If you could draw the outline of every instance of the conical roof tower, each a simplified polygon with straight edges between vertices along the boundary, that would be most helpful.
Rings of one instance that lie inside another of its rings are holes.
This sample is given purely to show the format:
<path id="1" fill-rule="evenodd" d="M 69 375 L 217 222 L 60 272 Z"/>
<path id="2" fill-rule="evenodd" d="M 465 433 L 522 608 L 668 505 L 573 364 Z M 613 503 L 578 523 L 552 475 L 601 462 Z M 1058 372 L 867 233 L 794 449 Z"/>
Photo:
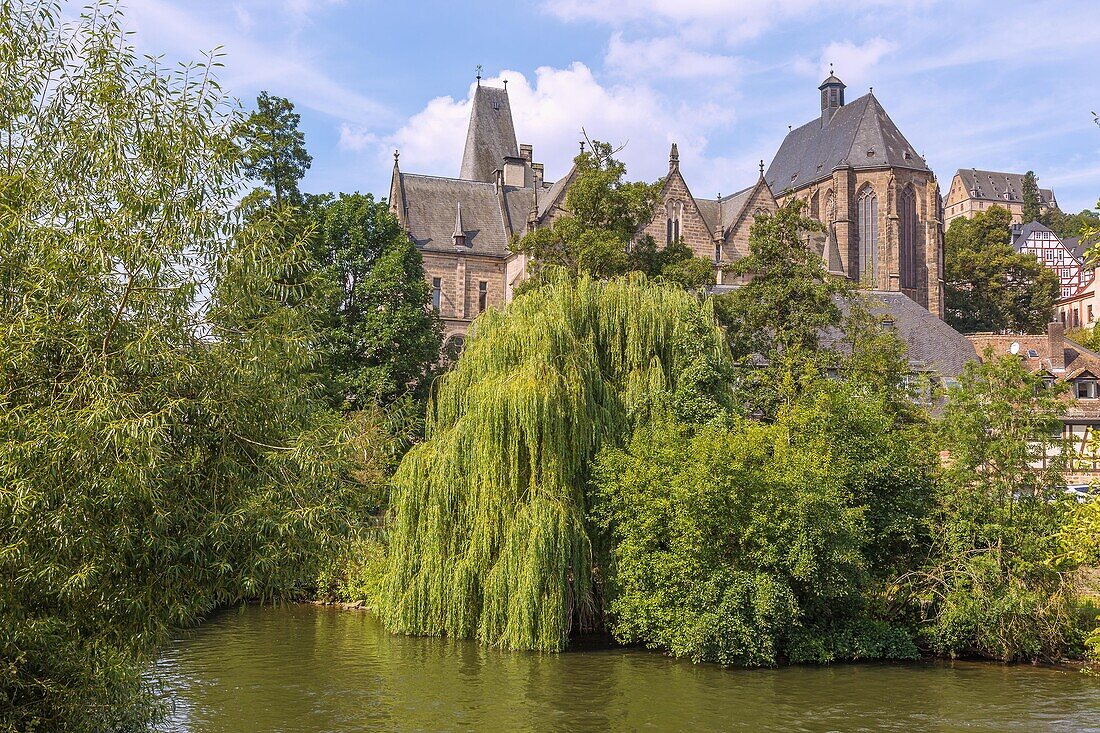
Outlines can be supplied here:
<path id="1" fill-rule="evenodd" d="M 493 183 L 495 171 L 502 168 L 504 157 L 518 157 L 518 145 L 506 89 L 481 86 L 479 78 L 474 97 L 459 178 Z"/>

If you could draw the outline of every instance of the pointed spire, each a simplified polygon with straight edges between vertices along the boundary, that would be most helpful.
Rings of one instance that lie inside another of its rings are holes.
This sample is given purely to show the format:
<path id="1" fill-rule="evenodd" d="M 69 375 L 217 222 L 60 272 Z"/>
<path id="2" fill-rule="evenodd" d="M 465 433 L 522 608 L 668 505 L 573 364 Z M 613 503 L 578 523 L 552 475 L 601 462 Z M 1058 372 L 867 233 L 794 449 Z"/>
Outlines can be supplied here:
<path id="1" fill-rule="evenodd" d="M 452 236 L 453 240 L 455 246 L 466 246 L 466 238 L 462 219 L 461 202 L 458 202 L 457 206 L 454 232 Z"/>
<path id="2" fill-rule="evenodd" d="M 671 172 L 679 168 L 679 156 L 677 143 L 673 142 L 671 145 L 669 157 L 669 171 Z"/>
<path id="3" fill-rule="evenodd" d="M 466 140 L 459 177 L 464 180 L 491 182 L 495 180 L 494 171 L 503 167 L 504 158 L 518 156 L 518 146 L 508 96 L 505 89 L 478 85 L 474 91 Z"/>

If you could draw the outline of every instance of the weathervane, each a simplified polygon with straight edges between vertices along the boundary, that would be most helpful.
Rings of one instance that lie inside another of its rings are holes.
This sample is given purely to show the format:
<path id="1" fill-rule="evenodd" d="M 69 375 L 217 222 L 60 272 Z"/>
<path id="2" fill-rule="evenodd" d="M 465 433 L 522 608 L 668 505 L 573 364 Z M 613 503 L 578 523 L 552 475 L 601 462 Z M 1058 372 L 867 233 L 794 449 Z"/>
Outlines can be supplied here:
<path id="1" fill-rule="evenodd" d="M 477 64 L 476 67 L 476 75 L 477 85 L 480 86 L 480 82 L 482 77 L 482 72 L 483 68 L 481 64 Z"/>
<path id="2" fill-rule="evenodd" d="M 834 69 L 833 64 L 834 63 L 830 62 L 830 68 L 829 70 L 830 76 L 834 75 Z"/>
<path id="3" fill-rule="evenodd" d="M 398 163 L 399 155 L 399 150 L 395 148 L 393 156 L 396 165 Z"/>

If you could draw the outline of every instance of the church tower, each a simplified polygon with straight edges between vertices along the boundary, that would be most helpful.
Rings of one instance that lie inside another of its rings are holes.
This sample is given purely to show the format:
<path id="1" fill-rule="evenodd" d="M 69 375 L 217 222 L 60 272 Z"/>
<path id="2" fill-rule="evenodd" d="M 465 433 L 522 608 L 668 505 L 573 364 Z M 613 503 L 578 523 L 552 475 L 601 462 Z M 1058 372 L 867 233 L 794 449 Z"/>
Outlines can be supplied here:
<path id="1" fill-rule="evenodd" d="M 856 282 L 865 290 L 903 293 L 938 316 L 943 317 L 943 235 L 941 194 L 932 170 L 895 125 L 872 91 L 846 104 L 844 83 L 832 72 L 820 85 L 820 116 L 789 132 L 767 171 L 765 179 L 781 204 L 795 197 L 806 201 L 808 214 L 826 227 L 821 254 L 830 271 Z"/>

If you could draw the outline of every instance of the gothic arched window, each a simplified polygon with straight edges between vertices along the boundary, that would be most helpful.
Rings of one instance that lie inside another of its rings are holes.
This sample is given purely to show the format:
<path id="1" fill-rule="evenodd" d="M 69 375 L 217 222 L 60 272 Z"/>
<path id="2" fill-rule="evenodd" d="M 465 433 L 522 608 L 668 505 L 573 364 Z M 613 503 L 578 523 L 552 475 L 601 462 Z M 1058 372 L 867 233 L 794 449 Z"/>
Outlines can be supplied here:
<path id="1" fill-rule="evenodd" d="M 868 185 L 863 188 L 858 195 L 856 202 L 858 229 L 859 255 L 858 265 L 859 281 L 877 288 L 878 256 L 878 200 L 873 188 Z"/>
<path id="2" fill-rule="evenodd" d="M 899 256 L 900 284 L 902 288 L 918 288 L 920 262 L 918 247 L 917 224 L 917 209 L 916 194 L 911 184 L 904 189 L 898 201 L 899 229 Z"/>
<path id="3" fill-rule="evenodd" d="M 809 207 L 809 216 L 818 221 L 822 221 L 822 218 L 820 210 L 820 204 L 819 191 L 814 191 L 810 200 Z"/>

